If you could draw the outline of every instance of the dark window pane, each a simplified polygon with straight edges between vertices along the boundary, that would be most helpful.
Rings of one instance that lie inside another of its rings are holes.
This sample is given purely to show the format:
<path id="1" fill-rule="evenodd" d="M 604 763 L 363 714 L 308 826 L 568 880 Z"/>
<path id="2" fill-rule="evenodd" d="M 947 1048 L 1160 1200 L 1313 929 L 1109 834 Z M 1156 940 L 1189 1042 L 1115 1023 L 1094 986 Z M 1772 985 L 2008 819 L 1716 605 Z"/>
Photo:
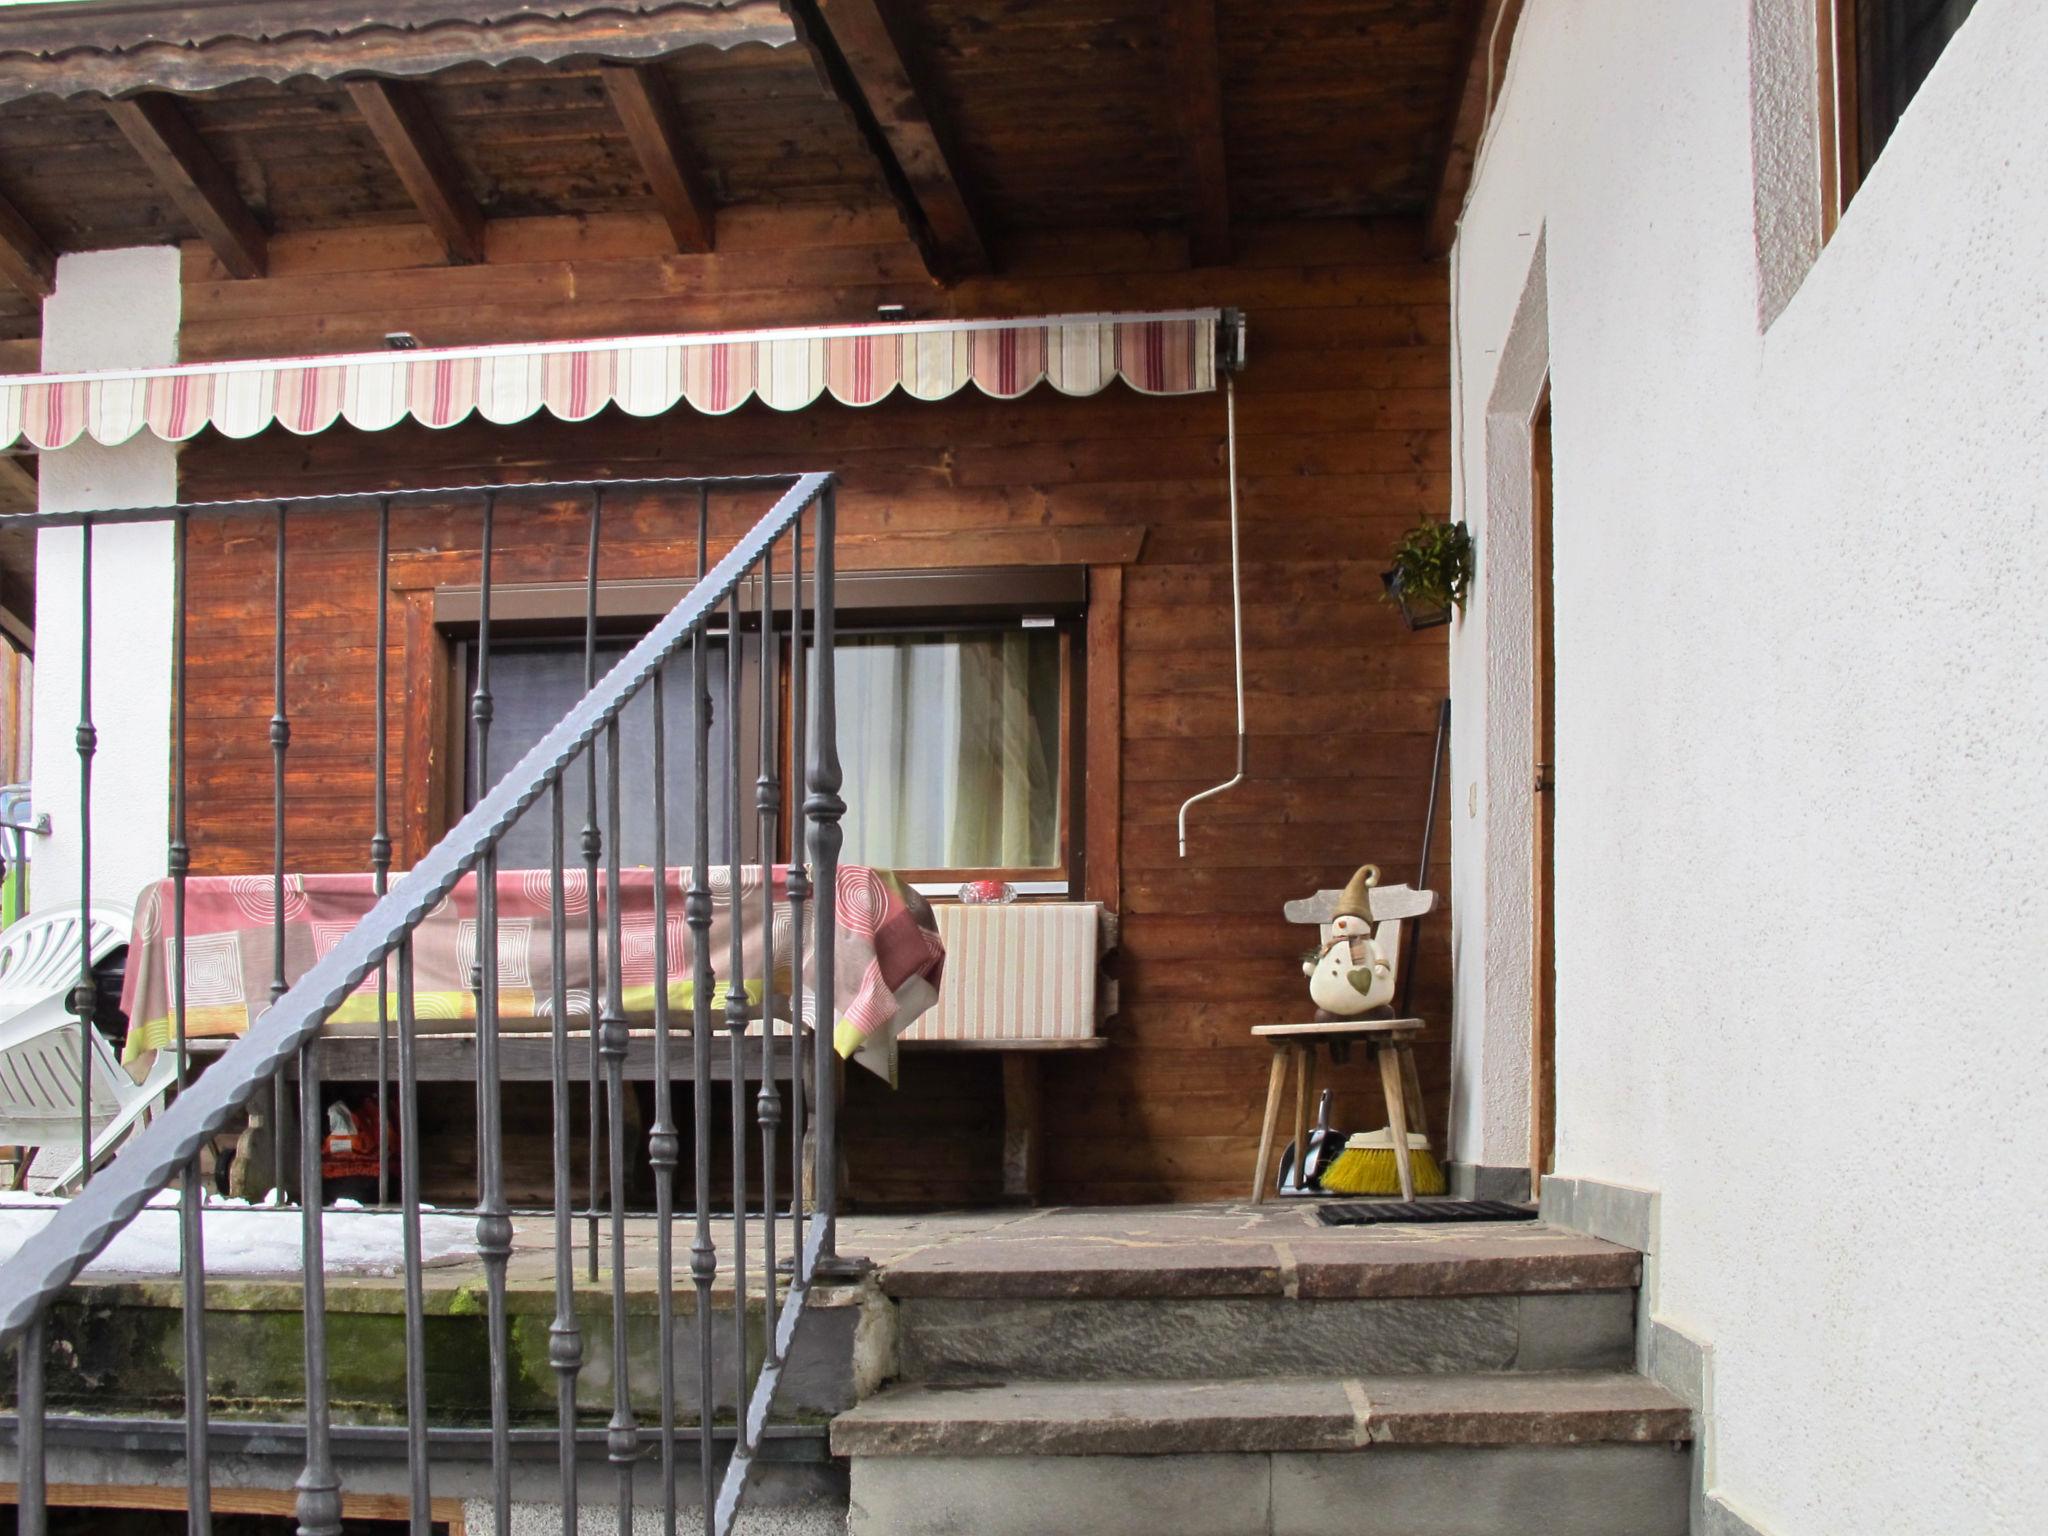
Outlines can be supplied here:
<path id="1" fill-rule="evenodd" d="M 491 672 L 494 718 L 490 741 L 490 765 L 495 783 L 550 730 L 584 693 L 581 640 L 538 645 L 520 643 L 492 649 Z M 665 667 L 667 857 L 672 868 L 693 859 L 694 755 L 689 733 L 691 661 L 687 648 Z M 651 688 L 643 688 L 621 712 L 620 864 L 646 866 L 653 863 L 652 726 Z M 725 648 L 721 642 L 708 647 L 712 708 L 709 860 L 724 860 L 728 814 Z M 507 832 L 499 848 L 499 868 L 546 868 L 550 859 L 550 814 L 545 796 L 533 804 Z M 572 865 L 581 863 L 580 833 L 586 814 L 586 771 L 578 757 L 565 778 L 565 857 Z M 615 642 L 597 648 L 600 678 L 626 653 L 627 645 Z M 604 762 L 599 750 L 599 806 L 604 804 Z M 475 657 L 472 649 L 466 698 L 475 687 Z M 748 782 L 745 805 L 752 806 L 752 782 Z"/>
<path id="2" fill-rule="evenodd" d="M 1859 58 L 1860 142 L 1862 169 L 1867 173 L 1940 56 L 1972 10 L 1975 0 L 1859 0 L 1856 15 L 1856 47 Z"/>

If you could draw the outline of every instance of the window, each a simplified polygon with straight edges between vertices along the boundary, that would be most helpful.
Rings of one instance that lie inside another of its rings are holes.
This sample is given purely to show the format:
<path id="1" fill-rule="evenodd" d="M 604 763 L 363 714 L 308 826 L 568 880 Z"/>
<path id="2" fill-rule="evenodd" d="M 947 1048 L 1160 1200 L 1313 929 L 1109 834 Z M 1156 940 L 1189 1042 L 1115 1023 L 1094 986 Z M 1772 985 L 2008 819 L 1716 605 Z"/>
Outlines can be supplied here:
<path id="1" fill-rule="evenodd" d="M 835 649 L 840 754 L 849 787 L 843 856 L 857 864 L 927 873 L 978 871 L 1031 872 L 1044 879 L 1063 872 L 1065 639 L 1057 630 L 1013 628 L 843 635 Z"/>
<path id="2" fill-rule="evenodd" d="M 1976 0 L 1820 0 L 1820 37 L 1824 230 L 1829 233 L 1882 150 L 1940 54 L 1970 14 Z"/>
<path id="3" fill-rule="evenodd" d="M 585 692 L 582 640 L 574 639 L 493 642 L 491 666 L 493 713 L 489 750 L 494 781 L 520 760 Z M 664 738 L 669 787 L 665 800 L 666 856 L 672 866 L 694 859 L 694 757 L 688 729 L 692 663 L 687 650 L 664 666 Z M 654 856 L 654 809 L 651 795 L 632 792 L 651 775 L 653 724 L 650 690 L 642 690 L 620 714 L 620 861 L 623 866 L 651 866 Z M 708 646 L 712 716 L 708 860 L 725 860 L 729 825 L 728 775 L 717 770 L 729 749 L 726 713 L 726 650 L 722 642 Z M 552 810 L 545 796 L 531 805 L 509 829 L 499 847 L 500 868 L 545 869 L 551 862 Z M 581 833 L 587 810 L 588 771 L 574 766 L 564 780 L 565 864 L 581 865 Z M 629 649 L 624 640 L 606 640 L 597 646 L 596 671 L 601 678 Z M 465 701 L 477 683 L 475 647 L 464 646 Z M 463 810 L 475 803 L 474 773 L 466 773 Z M 753 822 L 752 793 L 743 796 L 743 814 Z M 747 856 L 752 857 L 750 825 Z"/>
<path id="4" fill-rule="evenodd" d="M 843 858 L 944 887 L 977 875 L 1078 886 L 1075 773 L 1080 747 L 1079 655 L 1086 573 L 1056 570 L 845 574 L 840 579 L 836 659 L 838 742 L 844 780 Z M 506 590 L 493 601 L 491 766 L 494 780 L 518 761 L 583 693 L 581 590 Z M 449 820 L 476 802 L 467 758 L 467 703 L 476 681 L 474 589 L 448 588 L 436 594 L 436 619 L 453 644 L 456 720 L 450 720 L 445 791 Z M 621 715 L 621 862 L 645 866 L 653 861 L 651 700 L 643 691 Z M 671 865 L 690 861 L 694 794 L 689 729 L 690 660 L 686 650 L 666 666 L 667 852 Z M 751 786 L 760 773 L 761 648 L 750 634 L 741 654 L 741 859 L 760 857 Z M 711 643 L 712 744 L 710 861 L 727 858 L 727 646 Z M 596 662 L 601 676 L 684 588 L 650 585 L 631 599 L 644 613 L 608 612 Z M 500 848 L 501 868 L 545 867 L 550 859 L 551 811 L 543 798 L 514 823 Z M 776 740 L 783 806 L 774 859 L 789 859 L 805 789 L 784 728 Z M 778 592 L 769 691 L 786 723 L 790 688 L 787 591 Z M 586 803 L 585 772 L 577 767 L 565 781 L 565 859 L 577 865 Z"/>

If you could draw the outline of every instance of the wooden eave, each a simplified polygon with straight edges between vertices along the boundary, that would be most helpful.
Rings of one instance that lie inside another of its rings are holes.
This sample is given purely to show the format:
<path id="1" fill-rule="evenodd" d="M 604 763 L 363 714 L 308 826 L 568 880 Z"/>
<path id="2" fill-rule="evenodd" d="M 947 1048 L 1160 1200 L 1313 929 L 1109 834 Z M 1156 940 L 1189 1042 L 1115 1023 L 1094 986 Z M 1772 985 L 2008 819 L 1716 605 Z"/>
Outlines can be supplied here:
<path id="1" fill-rule="evenodd" d="M 573 58 L 642 63 L 695 47 L 784 46 L 795 36 L 777 0 L 663 0 L 582 4 L 561 0 L 540 11 L 529 3 L 463 4 L 458 0 L 385 0 L 374 6 L 337 6 L 306 0 L 274 5 L 224 0 L 219 4 L 0 7 L 0 103 L 38 95 L 119 97 L 144 90 L 192 94 L 257 80 L 278 83 L 298 77 L 331 80 L 350 75 L 421 77 L 466 64 L 552 63 Z"/>

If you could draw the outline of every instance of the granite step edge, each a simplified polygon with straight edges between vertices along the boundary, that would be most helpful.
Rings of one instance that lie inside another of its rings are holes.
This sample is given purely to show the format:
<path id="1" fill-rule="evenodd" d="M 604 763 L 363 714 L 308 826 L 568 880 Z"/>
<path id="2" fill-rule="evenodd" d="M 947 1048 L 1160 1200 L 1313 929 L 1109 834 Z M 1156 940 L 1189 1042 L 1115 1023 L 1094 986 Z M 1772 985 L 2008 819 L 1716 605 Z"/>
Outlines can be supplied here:
<path id="1" fill-rule="evenodd" d="M 891 1262 L 876 1276 L 882 1292 L 893 1299 L 1092 1300 L 1283 1297 L 1305 1299 L 1414 1298 L 1636 1289 L 1641 1279 L 1641 1255 L 1633 1250 L 1588 1239 L 1564 1251 L 1474 1255 L 1430 1252 L 1419 1243 L 1398 1254 L 1353 1254 L 1307 1243 L 1224 1245 L 1199 1253 L 1167 1253 L 1115 1246 L 1062 1245 L 1059 1252 L 954 1252 L 942 1247 Z"/>
<path id="2" fill-rule="evenodd" d="M 897 1386 L 869 1398 L 831 1423 L 834 1456 L 1073 1456 L 1366 1451 L 1375 1446 L 1565 1446 L 1602 1443 L 1685 1443 L 1692 1438 L 1692 1412 L 1680 1399 L 1640 1376 L 1623 1372 L 1518 1372 L 1410 1377 L 1298 1378 L 1108 1383 L 1024 1381 L 953 1387 Z"/>

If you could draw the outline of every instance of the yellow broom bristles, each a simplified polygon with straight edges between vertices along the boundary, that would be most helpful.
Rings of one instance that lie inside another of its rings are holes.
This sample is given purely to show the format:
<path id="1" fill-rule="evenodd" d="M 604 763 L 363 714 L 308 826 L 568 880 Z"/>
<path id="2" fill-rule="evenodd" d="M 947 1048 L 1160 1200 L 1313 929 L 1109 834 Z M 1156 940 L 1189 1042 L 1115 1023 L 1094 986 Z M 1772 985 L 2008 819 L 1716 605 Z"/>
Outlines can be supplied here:
<path id="1" fill-rule="evenodd" d="M 1385 1131 L 1350 1137 L 1345 1149 L 1320 1176 L 1319 1184 L 1326 1193 L 1351 1195 L 1398 1195 L 1400 1191 L 1399 1173 L 1390 1134 Z M 1414 1192 L 1418 1195 L 1445 1195 L 1448 1185 L 1442 1168 L 1429 1150 L 1425 1138 L 1410 1135 L 1410 1163 Z"/>

